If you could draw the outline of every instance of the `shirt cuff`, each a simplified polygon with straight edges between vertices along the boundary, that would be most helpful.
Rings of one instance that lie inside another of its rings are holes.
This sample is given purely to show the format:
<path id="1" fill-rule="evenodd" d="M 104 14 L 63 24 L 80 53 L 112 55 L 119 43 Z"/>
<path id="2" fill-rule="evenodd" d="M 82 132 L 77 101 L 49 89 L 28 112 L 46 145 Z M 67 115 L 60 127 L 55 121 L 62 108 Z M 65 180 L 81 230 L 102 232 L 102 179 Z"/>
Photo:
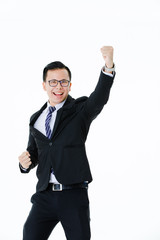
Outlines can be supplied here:
<path id="1" fill-rule="evenodd" d="M 109 77 L 113 77 L 113 74 L 112 73 L 108 73 L 104 71 L 104 68 L 102 68 L 102 72 L 106 75 L 111 76 Z"/>
<path id="2" fill-rule="evenodd" d="M 20 166 L 20 167 L 23 171 L 27 172 L 27 169 L 22 167 L 21 163 Z"/>

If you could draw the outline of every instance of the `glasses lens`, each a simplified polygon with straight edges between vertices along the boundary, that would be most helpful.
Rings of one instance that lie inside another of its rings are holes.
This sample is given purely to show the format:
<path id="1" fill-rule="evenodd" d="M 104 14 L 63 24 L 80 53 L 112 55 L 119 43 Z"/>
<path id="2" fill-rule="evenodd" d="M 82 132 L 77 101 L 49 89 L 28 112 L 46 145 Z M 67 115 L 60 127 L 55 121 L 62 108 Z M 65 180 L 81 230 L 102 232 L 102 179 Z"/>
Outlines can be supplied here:
<path id="1" fill-rule="evenodd" d="M 69 83 L 69 81 L 67 80 L 62 80 L 61 83 L 62 88 L 63 87 L 67 87 Z"/>
<path id="2" fill-rule="evenodd" d="M 55 87 L 57 84 L 57 80 L 51 80 L 50 79 L 49 84 L 51 87 Z"/>

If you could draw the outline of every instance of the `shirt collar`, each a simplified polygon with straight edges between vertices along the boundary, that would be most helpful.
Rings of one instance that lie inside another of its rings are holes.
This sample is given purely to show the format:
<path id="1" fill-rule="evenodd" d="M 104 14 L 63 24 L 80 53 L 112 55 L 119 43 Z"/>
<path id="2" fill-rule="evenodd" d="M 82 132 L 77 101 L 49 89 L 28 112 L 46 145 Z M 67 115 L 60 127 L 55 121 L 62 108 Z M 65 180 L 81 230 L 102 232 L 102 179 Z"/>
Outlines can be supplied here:
<path id="1" fill-rule="evenodd" d="M 63 107 L 64 104 L 66 100 L 64 100 L 64 101 L 60 103 L 55 105 L 56 111 L 57 111 L 62 107 Z M 48 100 L 47 105 L 47 111 L 48 109 L 51 105 L 50 104 Z"/>

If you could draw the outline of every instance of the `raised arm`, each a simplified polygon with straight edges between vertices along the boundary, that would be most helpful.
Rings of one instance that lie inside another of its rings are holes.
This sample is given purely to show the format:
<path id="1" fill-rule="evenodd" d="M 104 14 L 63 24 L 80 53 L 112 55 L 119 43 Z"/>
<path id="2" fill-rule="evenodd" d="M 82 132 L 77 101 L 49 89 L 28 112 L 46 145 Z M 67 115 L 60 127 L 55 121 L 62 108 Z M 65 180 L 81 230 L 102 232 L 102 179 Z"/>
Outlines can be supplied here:
<path id="1" fill-rule="evenodd" d="M 109 97 L 111 87 L 113 83 L 113 81 L 115 74 L 113 71 L 114 71 L 113 54 L 113 47 L 110 47 L 106 46 L 101 48 L 102 55 L 105 61 L 105 66 L 101 72 L 98 83 L 97 84 L 95 89 L 89 97 L 87 101 L 86 100 L 85 109 L 86 113 L 90 119 L 91 120 L 92 120 L 99 114 L 103 107 L 107 102 Z M 110 77 L 110 73 L 112 74 Z"/>

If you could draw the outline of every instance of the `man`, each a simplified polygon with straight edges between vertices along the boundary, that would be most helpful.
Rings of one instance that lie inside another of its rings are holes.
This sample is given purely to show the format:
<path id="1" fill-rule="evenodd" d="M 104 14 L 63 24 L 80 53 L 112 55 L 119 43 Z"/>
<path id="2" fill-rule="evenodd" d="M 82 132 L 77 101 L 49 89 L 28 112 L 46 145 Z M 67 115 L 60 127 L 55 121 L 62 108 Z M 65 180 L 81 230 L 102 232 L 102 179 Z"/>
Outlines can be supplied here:
<path id="1" fill-rule="evenodd" d="M 44 68 L 43 75 L 43 88 L 47 93 L 49 100 L 39 111 L 32 115 L 30 122 L 30 132 L 27 150 L 19 156 L 20 167 L 21 173 L 27 173 L 38 164 L 37 171 L 38 182 L 36 192 L 31 198 L 32 206 L 31 210 L 24 226 L 23 235 L 23 240 L 44 240 L 48 239 L 53 229 L 59 221 L 62 224 L 67 240 L 90 240 L 90 218 L 89 214 L 88 185 L 92 180 L 90 169 L 85 149 L 85 143 L 91 122 L 101 111 L 104 106 L 108 101 L 110 89 L 112 85 L 115 74 L 113 60 L 113 48 L 107 46 L 100 48 L 105 62 L 105 66 L 101 72 L 98 83 L 93 93 L 88 97 L 82 97 L 74 100 L 69 94 L 71 87 L 71 72 L 62 62 L 54 62 L 49 64 Z"/>

